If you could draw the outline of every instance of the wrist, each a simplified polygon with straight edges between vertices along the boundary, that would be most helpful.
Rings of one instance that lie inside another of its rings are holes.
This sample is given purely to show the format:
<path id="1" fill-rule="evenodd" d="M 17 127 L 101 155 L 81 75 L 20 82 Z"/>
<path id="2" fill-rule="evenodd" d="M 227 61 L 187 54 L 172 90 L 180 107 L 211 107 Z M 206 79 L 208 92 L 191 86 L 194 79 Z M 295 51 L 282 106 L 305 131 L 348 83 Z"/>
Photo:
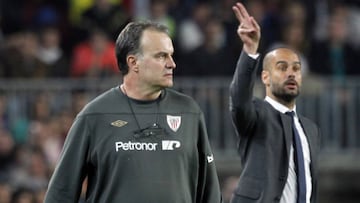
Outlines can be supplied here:
<path id="1" fill-rule="evenodd" d="M 243 50 L 249 55 L 254 55 L 258 54 L 257 50 L 257 46 L 252 46 L 254 47 L 245 46 L 244 44 Z"/>

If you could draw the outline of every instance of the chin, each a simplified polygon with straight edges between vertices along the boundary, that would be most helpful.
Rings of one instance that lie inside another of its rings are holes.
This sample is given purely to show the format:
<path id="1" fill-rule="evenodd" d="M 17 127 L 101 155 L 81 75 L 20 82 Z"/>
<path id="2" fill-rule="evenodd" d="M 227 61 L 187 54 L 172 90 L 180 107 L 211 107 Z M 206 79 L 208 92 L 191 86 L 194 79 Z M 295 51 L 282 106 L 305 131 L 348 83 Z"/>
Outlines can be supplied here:
<path id="1" fill-rule="evenodd" d="M 168 81 L 162 86 L 167 87 L 173 87 L 173 81 Z"/>
<path id="2" fill-rule="evenodd" d="M 174 87 L 173 86 L 173 84 L 161 84 L 157 86 L 161 89 Z"/>

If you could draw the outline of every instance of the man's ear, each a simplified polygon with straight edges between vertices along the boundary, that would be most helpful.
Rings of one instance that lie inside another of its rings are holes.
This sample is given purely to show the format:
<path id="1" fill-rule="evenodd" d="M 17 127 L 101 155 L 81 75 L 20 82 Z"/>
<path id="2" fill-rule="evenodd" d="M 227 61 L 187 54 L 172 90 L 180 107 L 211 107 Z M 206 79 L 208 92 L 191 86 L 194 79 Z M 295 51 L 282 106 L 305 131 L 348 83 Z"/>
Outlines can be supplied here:
<path id="1" fill-rule="evenodd" d="M 129 71 L 133 71 L 138 72 L 139 69 L 138 68 L 137 57 L 134 55 L 128 55 L 126 59 L 129 69 Z"/>
<path id="2" fill-rule="evenodd" d="M 270 72 L 267 70 L 263 70 L 261 73 L 261 77 L 262 81 L 265 86 L 270 86 Z"/>

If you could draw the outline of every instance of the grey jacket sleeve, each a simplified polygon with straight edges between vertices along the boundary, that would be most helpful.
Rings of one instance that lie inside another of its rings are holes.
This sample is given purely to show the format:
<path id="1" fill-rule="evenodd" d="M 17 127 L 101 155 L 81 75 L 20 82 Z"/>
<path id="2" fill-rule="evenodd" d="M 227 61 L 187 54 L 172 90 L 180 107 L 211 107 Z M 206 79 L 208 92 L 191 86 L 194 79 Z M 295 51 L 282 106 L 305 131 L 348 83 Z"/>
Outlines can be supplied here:
<path id="1" fill-rule="evenodd" d="M 196 202 L 199 203 L 222 203 L 222 198 L 216 169 L 214 157 L 210 147 L 203 114 L 201 113 L 200 119 L 198 147 L 199 155 L 199 178 L 198 182 Z"/>
<path id="2" fill-rule="evenodd" d="M 89 141 L 89 131 L 87 128 L 86 119 L 82 116 L 76 118 L 66 138 L 62 153 L 57 166 L 51 178 L 45 198 L 45 203 L 77 203 L 80 195 L 83 181 L 86 175 L 86 163 Z"/>

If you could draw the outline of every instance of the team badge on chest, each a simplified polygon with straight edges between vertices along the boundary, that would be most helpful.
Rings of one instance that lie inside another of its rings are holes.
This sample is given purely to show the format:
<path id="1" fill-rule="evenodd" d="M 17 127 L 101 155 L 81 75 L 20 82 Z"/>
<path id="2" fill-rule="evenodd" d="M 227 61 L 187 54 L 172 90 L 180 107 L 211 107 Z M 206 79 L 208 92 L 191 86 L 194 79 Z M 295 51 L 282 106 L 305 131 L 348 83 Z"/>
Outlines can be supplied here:
<path id="1" fill-rule="evenodd" d="M 167 115 L 167 123 L 171 130 L 175 132 L 178 130 L 181 124 L 181 116 L 175 116 Z"/>

